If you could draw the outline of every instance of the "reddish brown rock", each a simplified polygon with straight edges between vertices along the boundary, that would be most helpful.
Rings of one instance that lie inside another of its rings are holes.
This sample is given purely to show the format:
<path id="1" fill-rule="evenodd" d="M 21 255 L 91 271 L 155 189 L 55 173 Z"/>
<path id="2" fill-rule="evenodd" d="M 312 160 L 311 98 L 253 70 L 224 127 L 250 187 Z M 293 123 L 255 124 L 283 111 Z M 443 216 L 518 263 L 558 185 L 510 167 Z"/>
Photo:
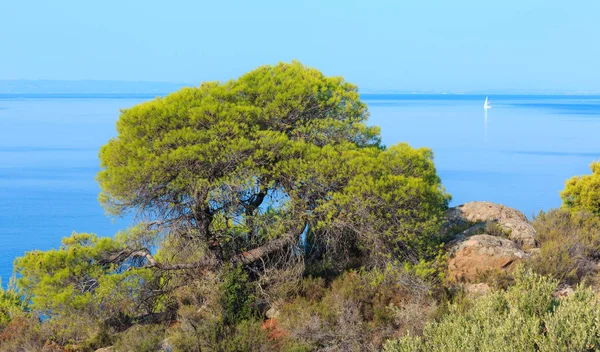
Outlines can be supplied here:
<path id="1" fill-rule="evenodd" d="M 528 254 L 522 250 L 512 241 L 508 239 L 483 234 L 469 237 L 455 243 L 449 250 L 448 271 L 449 278 L 457 282 L 478 282 L 482 274 L 489 272 L 510 270 L 518 262 L 528 257 Z"/>

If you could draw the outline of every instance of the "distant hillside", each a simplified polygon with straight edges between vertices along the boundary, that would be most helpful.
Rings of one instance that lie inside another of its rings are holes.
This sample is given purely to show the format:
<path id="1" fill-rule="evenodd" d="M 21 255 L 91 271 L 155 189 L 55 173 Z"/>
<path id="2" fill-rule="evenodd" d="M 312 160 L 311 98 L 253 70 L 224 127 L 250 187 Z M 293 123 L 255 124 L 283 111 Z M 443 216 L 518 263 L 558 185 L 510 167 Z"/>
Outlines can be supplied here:
<path id="1" fill-rule="evenodd" d="M 0 80 L 0 94 L 66 94 L 73 94 L 96 93 L 102 94 L 113 93 L 167 93 L 175 91 L 186 86 L 192 86 L 193 84 L 166 82 L 142 82 L 120 81 L 87 80 L 73 81 L 49 80 Z"/>

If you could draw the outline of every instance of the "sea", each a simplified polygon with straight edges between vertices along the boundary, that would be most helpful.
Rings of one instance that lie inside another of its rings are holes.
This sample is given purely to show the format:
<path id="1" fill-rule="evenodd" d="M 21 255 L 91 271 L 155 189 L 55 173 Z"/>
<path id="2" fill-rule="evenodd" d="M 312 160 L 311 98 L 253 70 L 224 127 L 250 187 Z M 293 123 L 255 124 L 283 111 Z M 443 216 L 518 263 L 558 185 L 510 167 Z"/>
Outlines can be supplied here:
<path id="1" fill-rule="evenodd" d="M 380 126 L 384 144 L 407 143 L 414 147 L 431 148 L 434 153 L 436 166 L 445 188 L 453 196 L 451 206 L 471 201 L 491 201 L 519 209 L 530 218 L 543 211 L 561 206 L 559 193 L 567 179 L 575 175 L 590 173 L 589 164 L 600 157 L 600 96 L 584 95 L 489 95 L 490 110 L 482 109 L 486 95 L 452 94 L 363 94 L 362 98 L 370 108 L 369 124 Z M 13 271 L 13 260 L 29 251 L 58 248 L 62 239 L 74 232 L 94 233 L 100 236 L 110 236 L 132 224 L 132 218 L 117 219 L 106 216 L 97 199 L 99 191 L 95 176 L 99 169 L 98 149 L 116 134 L 115 125 L 121 109 L 155 98 L 158 94 L 0 94 L 0 276 L 5 287 Z"/>

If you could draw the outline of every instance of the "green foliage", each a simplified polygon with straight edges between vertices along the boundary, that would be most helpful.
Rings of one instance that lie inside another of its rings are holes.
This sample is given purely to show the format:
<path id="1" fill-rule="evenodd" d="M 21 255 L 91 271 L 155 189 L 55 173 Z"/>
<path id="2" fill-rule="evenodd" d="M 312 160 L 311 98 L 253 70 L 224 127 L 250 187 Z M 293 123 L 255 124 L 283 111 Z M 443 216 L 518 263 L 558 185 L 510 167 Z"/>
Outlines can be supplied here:
<path id="1" fill-rule="evenodd" d="M 14 281 L 9 285 L 9 289 L 6 290 L 2 288 L 2 283 L 0 280 L 0 328 L 2 328 L 8 324 L 11 320 L 13 316 L 21 315 L 23 313 L 29 310 L 28 304 L 22 300 L 19 294 L 15 292 L 14 285 Z"/>
<path id="2" fill-rule="evenodd" d="M 406 272 L 414 275 L 425 282 L 434 283 L 437 289 L 445 282 L 445 275 L 447 268 L 447 255 L 442 244 L 441 243 L 437 255 L 431 260 L 420 259 L 418 263 L 414 264 L 407 262 L 404 263 L 404 268 Z"/>
<path id="3" fill-rule="evenodd" d="M 123 247 L 118 239 L 100 238 L 92 234 L 75 234 L 62 240 L 63 246 L 56 250 L 29 252 L 15 261 L 15 269 L 19 277 L 17 284 L 20 293 L 32 303 L 32 308 L 49 317 L 74 313 L 91 315 L 103 320 L 120 313 L 133 313 L 136 308 L 136 298 L 143 294 L 144 283 L 153 281 L 153 273 L 145 269 L 140 269 L 121 271 L 114 265 L 101 263 L 109 254 Z"/>
<path id="4" fill-rule="evenodd" d="M 104 260 L 111 254 L 123 248 L 129 240 L 135 241 L 139 240 L 137 228 L 127 232 L 121 233 L 114 238 L 100 238 L 92 234 L 75 234 L 63 239 L 61 248 L 55 250 L 30 252 L 15 261 L 15 269 L 19 277 L 17 283 L 18 294 L 23 296 L 25 302 L 30 302 L 30 308 L 34 314 L 44 318 L 44 326 L 53 330 L 51 338 L 62 346 L 83 343 L 94 345 L 101 340 L 98 334 L 106 334 L 106 326 L 114 325 L 123 326 L 135 322 L 137 318 L 164 309 L 164 302 L 157 292 L 161 292 L 161 279 L 159 274 L 148 269 L 140 268 L 132 261 L 117 265 Z"/>
<path id="5" fill-rule="evenodd" d="M 212 254 L 226 258 L 292 233 L 294 240 L 299 241 L 302 232 L 308 228 L 308 250 L 319 254 L 309 258 L 327 259 L 343 268 L 350 258 L 360 257 L 381 262 L 391 258 L 416 261 L 421 254 L 437 248 L 434 238 L 449 197 L 444 191 L 432 161 L 432 152 L 427 149 L 414 149 L 403 143 L 387 148 L 381 145 L 378 127 L 366 127 L 367 107 L 360 99 L 357 88 L 340 77 L 327 77 L 317 70 L 293 62 L 261 67 L 226 83 L 210 82 L 123 110 L 117 126 L 118 135 L 100 150 L 102 169 L 97 178 L 102 190 L 100 201 L 110 213 L 117 214 L 132 211 L 158 221 L 170 235 L 192 235 L 210 249 Z M 172 250 L 172 260 L 183 262 L 190 259 L 188 253 Z"/>
<path id="6" fill-rule="evenodd" d="M 383 267 L 386 262 L 396 260 L 416 263 L 424 256 L 435 256 L 438 251 L 440 225 L 449 197 L 442 189 L 432 161 L 432 152 L 425 149 L 413 149 L 405 144 L 399 144 L 382 151 L 376 149 L 353 151 L 348 159 L 339 164 L 330 164 L 329 168 L 336 168 L 339 177 L 351 176 L 345 188 L 331 195 L 331 199 L 324 201 L 315 210 L 317 221 L 313 228 L 315 232 L 329 234 L 335 239 L 342 236 L 340 240 L 344 245 L 336 250 L 350 252 L 353 243 L 359 252 L 367 252 L 371 262 Z M 352 243 L 354 236 L 359 240 Z M 327 166 L 316 164 L 323 169 Z"/>
<path id="7" fill-rule="evenodd" d="M 600 214 L 600 163 L 595 162 L 590 165 L 592 171 L 592 175 L 576 176 L 566 181 L 565 188 L 561 193 L 564 208 L 575 210 L 583 210 L 592 212 L 596 214 Z"/>
<path id="8" fill-rule="evenodd" d="M 552 314 L 547 314 L 543 322 L 545 330 L 545 336 L 539 339 L 540 351 L 591 351 L 600 349 L 600 306 L 595 293 L 591 289 L 579 287 L 574 293 L 559 304 Z"/>
<path id="9" fill-rule="evenodd" d="M 254 303 L 254 296 L 248 280 L 248 274 L 239 266 L 226 270 L 222 275 L 222 280 L 220 296 L 221 305 L 224 312 L 223 317 L 226 324 L 234 325 L 250 318 L 255 314 L 252 304 Z"/>
<path id="10" fill-rule="evenodd" d="M 529 262 L 532 269 L 540 274 L 551 276 L 561 281 L 572 285 L 582 282 L 595 284 L 598 278 L 598 273 L 596 261 L 600 256 L 600 217 L 590 212 L 584 211 L 552 210 L 546 213 L 540 213 L 534 220 L 533 224 L 537 234 L 537 239 L 540 245 L 540 252 Z"/>
<path id="11" fill-rule="evenodd" d="M 562 300 L 554 299 L 553 293 L 559 283 L 536 274 L 529 274 L 520 269 L 515 276 L 515 284 L 504 291 L 496 291 L 477 298 L 470 307 L 464 310 L 462 305 L 452 305 L 449 313 L 436 322 L 430 322 L 425 328 L 422 336 L 408 336 L 401 339 L 388 341 L 384 350 L 388 352 L 403 351 L 545 351 L 580 351 L 597 350 L 600 345 L 600 305 L 592 290 L 579 287 L 575 294 Z"/>
<path id="12" fill-rule="evenodd" d="M 98 238 L 94 235 L 88 234 L 74 234 L 70 237 L 63 239 L 63 246 L 57 250 L 30 252 L 15 261 L 15 270 L 21 276 L 18 280 L 18 288 L 25 294 L 26 299 L 31 300 L 33 307 L 48 315 L 57 314 L 70 309 L 83 310 L 93 299 L 102 278 L 114 269 L 96 264 L 102 258 L 102 254 L 117 249 L 118 245 L 115 241 L 109 238 Z"/>

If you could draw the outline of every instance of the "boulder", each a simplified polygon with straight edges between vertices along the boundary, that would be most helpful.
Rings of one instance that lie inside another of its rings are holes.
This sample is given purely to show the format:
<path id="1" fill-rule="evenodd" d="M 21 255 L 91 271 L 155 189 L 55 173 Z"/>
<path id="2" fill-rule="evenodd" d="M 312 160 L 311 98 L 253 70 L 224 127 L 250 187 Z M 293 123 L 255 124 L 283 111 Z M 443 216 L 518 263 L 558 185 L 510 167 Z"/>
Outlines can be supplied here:
<path id="1" fill-rule="evenodd" d="M 445 227 L 460 226 L 469 223 L 481 223 L 477 226 L 483 227 L 483 224 L 490 222 L 496 223 L 506 230 L 510 230 L 510 239 L 517 243 L 521 249 L 526 249 L 533 248 L 537 246 L 535 238 L 536 236 L 534 228 L 523 213 L 515 209 L 507 207 L 503 205 L 489 202 L 471 202 L 449 209 L 446 214 L 447 222 Z M 465 231 L 472 233 L 474 229 L 469 229 Z"/>
<path id="2" fill-rule="evenodd" d="M 480 275 L 492 271 L 506 271 L 512 269 L 514 264 L 528 257 L 530 255 L 522 250 L 511 240 L 504 238 L 482 234 L 468 237 L 454 243 L 449 249 L 448 274 L 450 279 L 459 282 L 476 283 L 480 281 Z"/>
<path id="3" fill-rule="evenodd" d="M 278 318 L 280 314 L 279 310 L 276 307 L 272 307 L 268 309 L 265 314 L 266 318 L 269 319 Z"/>
<path id="4" fill-rule="evenodd" d="M 464 291 L 469 295 L 474 296 L 478 296 L 483 295 L 489 292 L 490 288 L 488 284 L 484 283 L 479 283 L 475 284 L 466 284 L 464 287 Z"/>

